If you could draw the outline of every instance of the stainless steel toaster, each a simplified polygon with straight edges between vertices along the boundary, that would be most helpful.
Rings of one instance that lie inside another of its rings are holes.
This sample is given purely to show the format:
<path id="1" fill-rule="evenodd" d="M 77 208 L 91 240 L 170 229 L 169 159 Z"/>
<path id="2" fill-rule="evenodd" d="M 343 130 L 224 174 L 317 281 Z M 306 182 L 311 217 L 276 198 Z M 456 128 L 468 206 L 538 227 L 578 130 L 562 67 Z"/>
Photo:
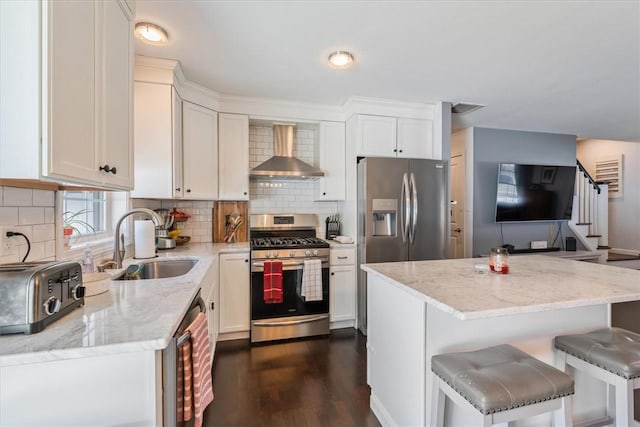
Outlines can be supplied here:
<path id="1" fill-rule="evenodd" d="M 0 264 L 0 335 L 19 333 L 29 334 L 42 331 L 46 326 L 84 304 L 84 288 L 82 278 L 82 271 L 79 263 L 67 261 L 58 261 L 54 262 L 36 262 Z"/>

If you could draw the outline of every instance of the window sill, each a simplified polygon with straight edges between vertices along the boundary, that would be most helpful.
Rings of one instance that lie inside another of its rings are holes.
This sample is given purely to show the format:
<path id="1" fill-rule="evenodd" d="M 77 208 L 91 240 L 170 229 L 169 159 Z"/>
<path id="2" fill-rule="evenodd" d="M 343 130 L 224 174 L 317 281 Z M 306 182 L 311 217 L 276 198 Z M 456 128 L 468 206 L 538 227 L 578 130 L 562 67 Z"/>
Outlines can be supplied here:
<path id="1" fill-rule="evenodd" d="M 102 237 L 92 240 L 84 240 L 80 238 L 75 242 L 68 249 L 64 249 L 63 253 L 65 258 L 78 259 L 82 259 L 84 256 L 85 249 L 90 249 L 94 256 L 113 250 L 113 237 L 107 237 Z"/>

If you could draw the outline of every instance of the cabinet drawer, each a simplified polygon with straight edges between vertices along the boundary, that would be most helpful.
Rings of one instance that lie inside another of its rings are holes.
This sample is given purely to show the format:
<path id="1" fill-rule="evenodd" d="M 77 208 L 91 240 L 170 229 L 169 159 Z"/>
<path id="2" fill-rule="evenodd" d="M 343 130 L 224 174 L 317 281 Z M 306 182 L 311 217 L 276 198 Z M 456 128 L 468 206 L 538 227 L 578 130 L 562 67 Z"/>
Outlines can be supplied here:
<path id="1" fill-rule="evenodd" d="M 355 249 L 353 248 L 343 249 L 331 249 L 330 254 L 330 265 L 354 265 L 356 261 L 355 258 L 356 258 Z"/>

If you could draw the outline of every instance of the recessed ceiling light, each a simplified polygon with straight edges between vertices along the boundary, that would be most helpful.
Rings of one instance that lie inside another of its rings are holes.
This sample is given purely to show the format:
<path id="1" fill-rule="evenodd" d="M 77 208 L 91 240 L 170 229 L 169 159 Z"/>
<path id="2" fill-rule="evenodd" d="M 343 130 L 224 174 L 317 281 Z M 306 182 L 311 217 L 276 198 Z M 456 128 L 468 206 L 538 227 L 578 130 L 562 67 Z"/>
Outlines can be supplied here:
<path id="1" fill-rule="evenodd" d="M 168 36 L 166 31 L 161 27 L 157 25 L 151 23 L 145 22 L 140 22 L 135 25 L 135 36 L 140 40 L 145 43 L 152 45 L 159 46 L 165 45 L 168 40 Z"/>
<path id="2" fill-rule="evenodd" d="M 354 61 L 354 57 L 350 52 L 344 51 L 338 51 L 329 55 L 328 61 L 330 66 L 335 69 L 346 69 L 353 65 Z"/>

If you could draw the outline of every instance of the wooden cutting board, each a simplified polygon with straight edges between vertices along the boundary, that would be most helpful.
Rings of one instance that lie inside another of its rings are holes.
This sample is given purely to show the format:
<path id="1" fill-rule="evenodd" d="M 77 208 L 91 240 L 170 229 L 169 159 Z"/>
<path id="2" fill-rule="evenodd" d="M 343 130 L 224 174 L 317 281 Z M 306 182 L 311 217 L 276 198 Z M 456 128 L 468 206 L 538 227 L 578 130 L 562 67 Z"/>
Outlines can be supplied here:
<path id="1" fill-rule="evenodd" d="M 223 243 L 227 228 L 227 222 L 230 215 L 236 213 L 243 217 L 244 221 L 235 234 L 235 242 L 244 242 L 248 241 L 248 202 L 244 201 L 214 201 L 213 216 L 213 242 L 218 243 Z"/>

